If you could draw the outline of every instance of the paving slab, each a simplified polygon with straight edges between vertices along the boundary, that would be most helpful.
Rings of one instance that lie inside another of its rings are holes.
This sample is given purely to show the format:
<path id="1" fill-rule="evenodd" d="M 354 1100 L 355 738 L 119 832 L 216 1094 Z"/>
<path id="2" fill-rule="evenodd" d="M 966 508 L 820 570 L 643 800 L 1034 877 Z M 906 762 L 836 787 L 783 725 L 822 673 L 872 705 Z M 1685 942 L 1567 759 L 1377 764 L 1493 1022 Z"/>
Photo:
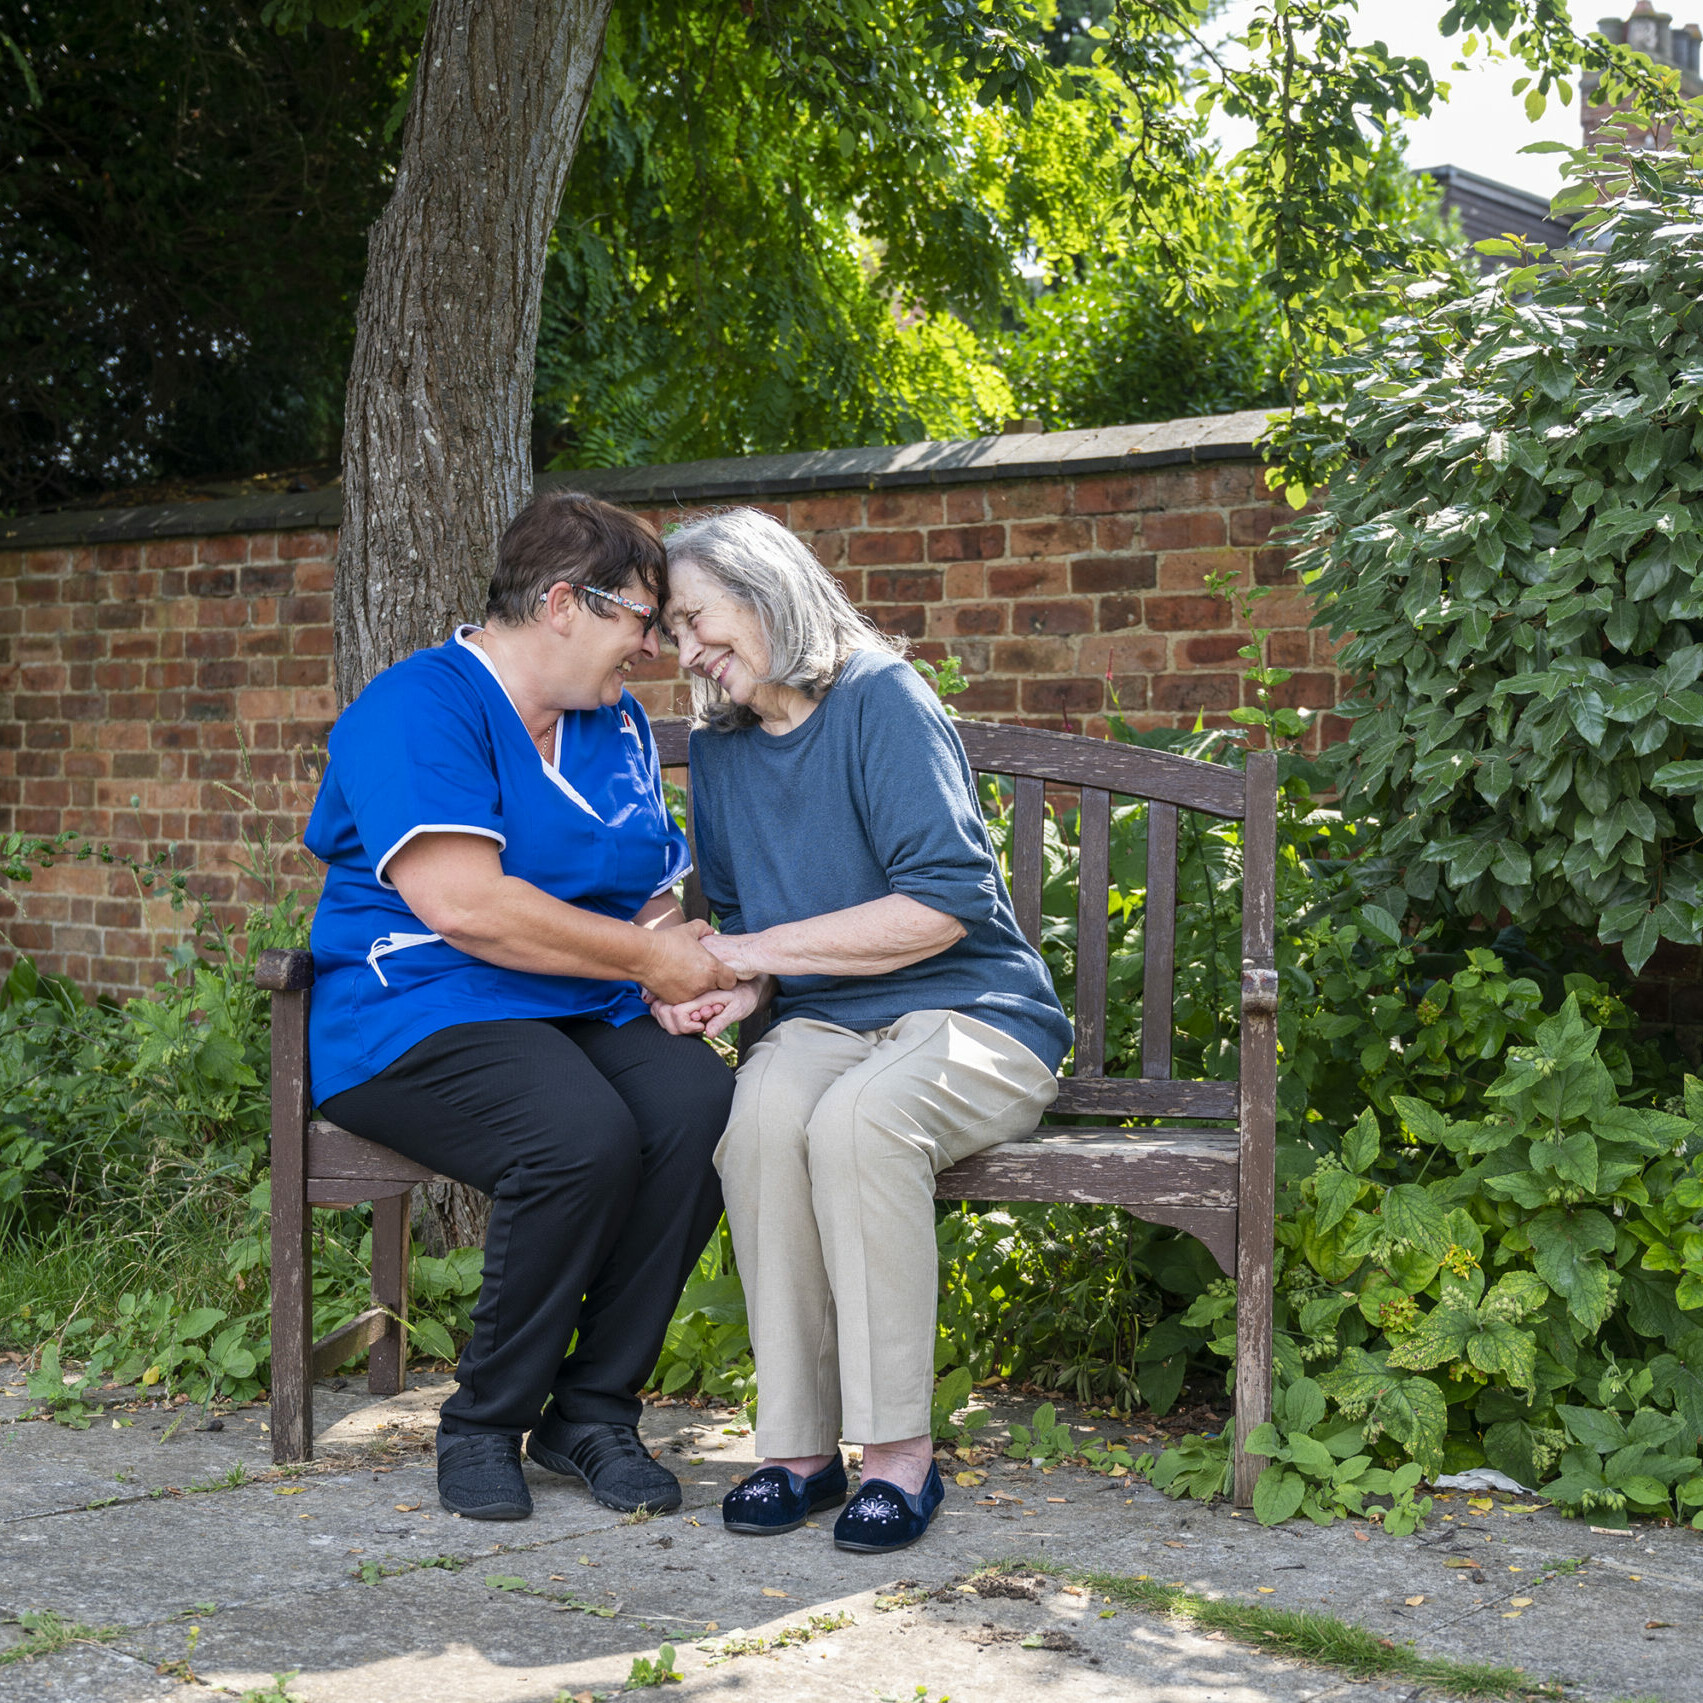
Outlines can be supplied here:
<path id="1" fill-rule="evenodd" d="M 208 1693 L 202 1688 L 156 1672 L 154 1664 L 122 1652 L 79 1644 L 50 1657 L 0 1667 L 0 1703 L 154 1703 L 208 1703 Z"/>
<path id="2" fill-rule="evenodd" d="M 1065 1587 L 1076 1574 L 1148 1579 L 1214 1598 L 1325 1612 L 1424 1654 L 1522 1668 L 1530 1681 L 1560 1680 L 1580 1703 L 1703 1703 L 1703 1535 L 1686 1529 L 1603 1534 L 1527 1502 L 1439 1499 L 1427 1532 L 1398 1539 L 1363 1521 L 1265 1528 L 1229 1507 L 1170 1502 L 1143 1484 L 989 1458 L 982 1483 L 954 1484 L 928 1538 L 899 1557 L 850 1556 L 832 1549 L 831 1516 L 777 1540 L 734 1537 L 720 1527 L 719 1498 L 753 1463 L 754 1439 L 738 1413 L 673 1404 L 646 1412 L 644 1434 L 683 1482 L 685 1508 L 660 1520 L 630 1521 L 595 1504 L 581 1486 L 528 1466 L 537 1511 L 530 1521 L 498 1525 L 454 1519 L 437 1506 L 430 1437 L 447 1379 L 380 1401 L 356 1384 L 316 1390 L 317 1461 L 294 1476 L 230 1483 L 234 1464 L 270 1472 L 265 1408 L 225 1415 L 225 1429 L 160 1439 L 168 1417 L 139 1410 L 132 1426 L 75 1432 L 43 1422 L 0 1423 L 0 1615 L 45 1608 L 82 1623 L 125 1628 L 116 1651 L 83 1646 L 0 1669 L 0 1703 L 22 1696 L 172 1696 L 169 1664 L 188 1660 L 201 1681 L 241 1693 L 299 1668 L 290 1690 L 311 1703 L 454 1699 L 523 1703 L 615 1690 L 666 1635 L 675 1638 L 687 1697 L 915 1699 L 917 1686 L 970 1703 L 1046 1695 L 1068 1703 L 1115 1696 L 1159 1703 L 1302 1703 L 1303 1699 L 1418 1695 L 1411 1680 L 1366 1686 Z M 1036 1581 L 1030 1595 L 984 1597 L 974 1581 L 989 1564 L 1024 1566 Z M 729 1638 L 770 1639 L 795 1627 L 785 1646 L 729 1656 Z M 1028 1404 L 1001 1403 L 983 1439 L 996 1439 Z"/>
<path id="3" fill-rule="evenodd" d="M 962 1597 L 918 1609 L 871 1588 L 823 1599 L 810 1594 L 791 1612 L 763 1612 L 744 1624 L 674 1643 L 683 1684 L 670 1694 L 690 1698 L 913 1700 L 918 1692 L 998 1703 L 1044 1696 L 1071 1703 L 1117 1698 L 1144 1703 L 1306 1703 L 1345 1691 L 1340 1677 L 1306 1664 L 1273 1660 L 1241 1647 L 1125 1612 L 1103 1621 L 1096 1601 L 1060 1592 L 1041 1580 L 1031 1597 Z M 638 1658 L 651 1659 L 682 1615 L 645 1620 L 624 1609 L 606 1619 L 570 1603 L 485 1585 L 481 1579 L 422 1572 L 321 1603 L 312 1654 L 302 1662 L 302 1634 L 275 1610 L 255 1609 L 202 1621 L 194 1667 L 205 1683 L 237 1692 L 264 1683 L 281 1662 L 300 1667 L 288 1690 L 310 1703 L 542 1703 L 583 1692 L 606 1695 L 621 1689 Z M 697 1610 L 750 1597 L 746 1582 L 707 1556 L 696 1580 L 657 1585 L 656 1597 L 691 1596 Z M 185 1633 L 170 1627 L 136 1648 L 148 1660 L 167 1659 Z M 773 1650 L 731 1654 L 738 1647 L 810 1630 L 811 1614 L 824 1629 Z M 1365 1698 L 1407 1698 L 1410 1684 L 1352 1687 Z M 693 1542 L 682 1533 L 677 1551 L 691 1563 Z M 543 1585 L 561 1592 L 577 1580 L 550 1581 Z"/>

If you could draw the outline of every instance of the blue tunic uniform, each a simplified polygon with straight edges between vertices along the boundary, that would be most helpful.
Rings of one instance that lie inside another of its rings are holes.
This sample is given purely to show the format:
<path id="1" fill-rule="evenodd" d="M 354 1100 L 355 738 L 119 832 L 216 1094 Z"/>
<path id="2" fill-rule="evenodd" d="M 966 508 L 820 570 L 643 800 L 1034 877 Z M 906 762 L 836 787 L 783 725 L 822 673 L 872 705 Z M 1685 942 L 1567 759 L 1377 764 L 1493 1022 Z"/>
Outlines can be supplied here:
<path id="1" fill-rule="evenodd" d="M 527 973 L 490 964 L 450 946 L 413 915 L 386 875 L 390 859 L 420 833 L 455 832 L 496 841 L 504 872 L 578 907 L 628 921 L 691 867 L 686 841 L 663 801 L 659 760 L 644 710 L 629 693 L 616 706 L 562 715 L 553 766 L 544 762 L 494 669 L 463 629 L 441 647 L 419 651 L 376 677 L 340 717 L 329 738 L 330 761 L 305 834 L 307 848 L 330 867 L 311 931 L 316 979 L 309 1012 L 313 1096 L 318 1103 L 374 1077 L 425 1037 L 455 1024 L 499 1019 L 592 1018 L 620 1026 L 647 1011 L 634 983 Z"/>

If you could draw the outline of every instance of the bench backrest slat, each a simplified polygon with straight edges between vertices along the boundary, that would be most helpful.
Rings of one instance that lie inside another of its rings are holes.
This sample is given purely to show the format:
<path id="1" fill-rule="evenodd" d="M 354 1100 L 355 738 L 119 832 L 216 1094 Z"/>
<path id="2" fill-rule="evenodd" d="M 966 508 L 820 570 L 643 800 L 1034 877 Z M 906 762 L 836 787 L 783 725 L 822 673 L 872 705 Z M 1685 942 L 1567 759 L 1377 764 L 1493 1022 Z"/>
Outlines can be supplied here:
<path id="1" fill-rule="evenodd" d="M 1012 895 L 1018 926 L 1030 944 L 1038 948 L 1041 938 L 1045 785 L 1041 779 L 1021 774 L 1014 777 L 1013 834 L 1011 845 Z"/>
<path id="2" fill-rule="evenodd" d="M 1173 1001 L 1178 863 L 1178 817 L 1176 804 L 1150 802 L 1147 815 L 1146 871 L 1147 881 L 1144 917 L 1144 978 L 1141 1029 L 1141 1073 L 1144 1078 L 1170 1079 L 1172 1066 Z"/>
<path id="3" fill-rule="evenodd" d="M 1079 1078 L 1100 1078 L 1104 1073 L 1108 960 L 1108 928 L 1110 820 L 1110 793 L 1101 788 L 1084 788 L 1081 794 L 1079 842 L 1078 893 L 1077 984 L 1074 1015 L 1075 1029 L 1074 1075 Z"/>

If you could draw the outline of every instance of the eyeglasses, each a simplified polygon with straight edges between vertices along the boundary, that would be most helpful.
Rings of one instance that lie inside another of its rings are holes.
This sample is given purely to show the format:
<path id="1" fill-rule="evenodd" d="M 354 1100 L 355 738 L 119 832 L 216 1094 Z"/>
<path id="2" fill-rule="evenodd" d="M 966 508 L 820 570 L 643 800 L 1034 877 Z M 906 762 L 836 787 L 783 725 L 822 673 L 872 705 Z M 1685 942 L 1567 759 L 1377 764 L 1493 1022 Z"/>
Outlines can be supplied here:
<path id="1" fill-rule="evenodd" d="M 609 591 L 578 582 L 557 582 L 569 584 L 569 588 L 609 601 L 633 612 L 641 617 L 646 635 L 656 629 L 660 620 L 660 612 L 657 608 L 636 602 Z M 540 602 L 547 602 L 550 594 L 549 589 L 541 595 Z"/>

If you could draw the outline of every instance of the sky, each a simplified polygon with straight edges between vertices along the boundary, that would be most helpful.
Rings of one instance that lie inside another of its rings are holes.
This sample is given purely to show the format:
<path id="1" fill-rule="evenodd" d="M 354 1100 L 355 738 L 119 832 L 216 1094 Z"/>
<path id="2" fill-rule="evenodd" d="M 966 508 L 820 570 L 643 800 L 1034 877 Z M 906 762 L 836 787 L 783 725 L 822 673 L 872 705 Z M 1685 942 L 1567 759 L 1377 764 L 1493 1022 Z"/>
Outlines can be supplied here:
<path id="1" fill-rule="evenodd" d="M 1487 63 L 1482 43 L 1467 72 L 1453 71 L 1464 37 L 1443 38 L 1437 29 L 1448 0 L 1360 0 L 1356 41 L 1382 41 L 1393 53 L 1426 58 L 1437 81 L 1451 84 L 1451 97 L 1427 119 L 1408 124 L 1407 160 L 1415 169 L 1450 164 L 1548 198 L 1560 187 L 1556 155 L 1523 155 L 1518 150 L 1536 140 L 1575 142 L 1581 137 L 1577 85 L 1571 105 L 1563 107 L 1553 95 L 1544 118 L 1534 125 L 1526 119 L 1522 98 L 1510 93 L 1511 83 L 1525 71 L 1517 62 Z M 1254 8 L 1253 0 L 1232 0 L 1211 26 L 1225 37 L 1237 33 Z M 1606 17 L 1617 10 L 1613 3 L 1592 8 L 1575 4 L 1575 29 L 1594 30 L 1597 13 Z M 1703 0 L 1669 2 L 1677 25 L 1703 17 Z M 1240 139 L 1227 121 L 1220 132 L 1227 143 Z M 1624 0 L 1624 15 L 1631 15 L 1632 0 Z"/>

